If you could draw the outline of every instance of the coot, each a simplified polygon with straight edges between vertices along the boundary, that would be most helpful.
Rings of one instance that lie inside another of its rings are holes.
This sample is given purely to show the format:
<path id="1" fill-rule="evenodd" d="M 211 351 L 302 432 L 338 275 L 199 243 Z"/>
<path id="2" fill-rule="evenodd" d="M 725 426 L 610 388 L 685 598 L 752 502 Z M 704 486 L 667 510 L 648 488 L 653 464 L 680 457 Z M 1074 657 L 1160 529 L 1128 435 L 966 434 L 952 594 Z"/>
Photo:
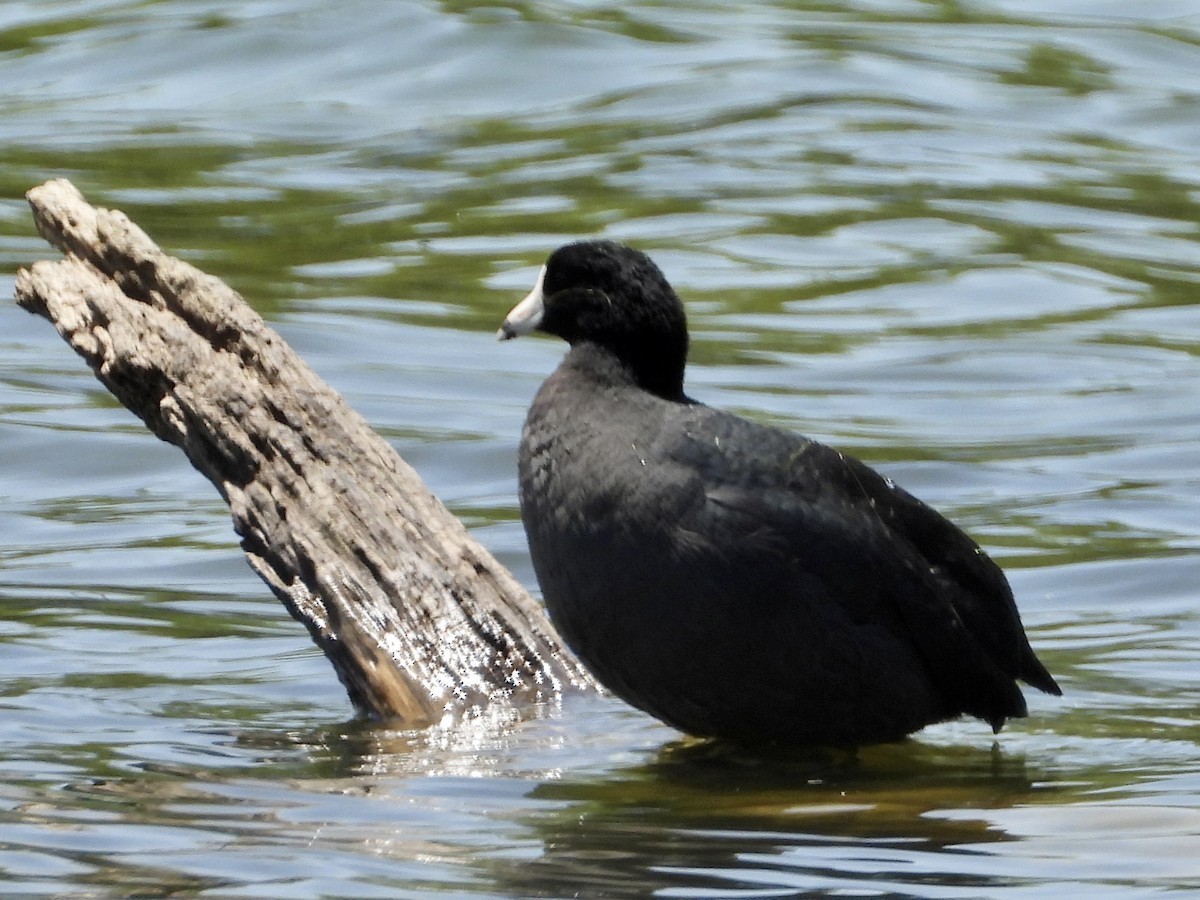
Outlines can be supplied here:
<path id="1" fill-rule="evenodd" d="M 1056 696 L 1062 691 L 1029 646 L 1006 578 L 979 546 L 948 520 L 858 460 L 814 441 L 706 406 L 683 392 L 688 336 L 684 306 L 657 266 L 643 253 L 610 241 L 588 241 L 562 246 L 549 257 L 532 291 L 507 316 L 498 335 L 506 340 L 538 329 L 567 340 L 570 351 L 540 389 L 525 421 L 519 452 L 520 507 L 537 578 L 550 614 L 563 637 L 608 688 L 631 704 L 692 735 L 812 745 L 851 746 L 899 739 L 929 724 L 968 714 L 987 721 L 994 730 L 1028 710 L 1016 679 Z"/>

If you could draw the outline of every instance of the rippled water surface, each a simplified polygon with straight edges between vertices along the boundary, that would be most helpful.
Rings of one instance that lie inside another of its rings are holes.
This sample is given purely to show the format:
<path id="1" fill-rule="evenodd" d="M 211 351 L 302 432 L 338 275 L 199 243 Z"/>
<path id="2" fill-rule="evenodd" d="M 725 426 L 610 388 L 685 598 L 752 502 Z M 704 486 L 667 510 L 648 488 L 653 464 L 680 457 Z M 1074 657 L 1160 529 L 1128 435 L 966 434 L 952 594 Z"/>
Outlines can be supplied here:
<path id="1" fill-rule="evenodd" d="M 994 737 L 981 722 L 951 723 L 850 759 L 740 752 L 691 742 L 611 699 L 587 698 L 511 727 L 408 735 L 357 722 L 326 661 L 242 561 L 224 507 L 210 486 L 112 400 L 45 322 L 0 303 L 0 895 L 77 897 L 981 897 L 1137 897 L 1200 889 L 1200 239 L 1200 15 L 1194 2 L 873 0 L 854 2 L 419 2 L 15 0 L 0 8 L 0 294 L 10 298 L 16 267 L 52 254 L 34 234 L 22 192 L 50 176 L 68 175 L 96 202 L 124 209 L 166 247 L 234 284 L 399 450 L 526 584 L 533 580 L 515 507 L 515 446 L 526 403 L 563 348 L 549 339 L 498 345 L 493 330 L 551 248 L 569 237 L 607 235 L 650 250 L 687 299 L 694 333 L 693 395 L 804 432 L 862 456 L 966 525 L 1008 568 L 1034 643 L 1067 692 L 1062 700 L 1031 695 L 1031 716 Z"/>

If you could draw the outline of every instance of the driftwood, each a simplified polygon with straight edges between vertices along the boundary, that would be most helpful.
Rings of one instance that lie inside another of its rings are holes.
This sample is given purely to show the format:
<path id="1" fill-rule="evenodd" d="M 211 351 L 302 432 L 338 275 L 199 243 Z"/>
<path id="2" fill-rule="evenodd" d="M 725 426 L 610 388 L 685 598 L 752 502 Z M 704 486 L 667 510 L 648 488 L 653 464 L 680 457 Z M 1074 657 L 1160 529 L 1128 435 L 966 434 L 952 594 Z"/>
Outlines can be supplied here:
<path id="1" fill-rule="evenodd" d="M 59 179 L 27 193 L 40 234 L 65 254 L 62 260 L 39 262 L 17 275 L 16 302 L 53 322 L 64 339 L 87 361 L 101 382 L 160 438 L 180 447 L 229 504 L 247 559 L 331 661 L 355 706 L 372 716 L 420 726 L 486 707 L 551 700 L 570 687 L 594 689 L 594 682 L 560 641 L 536 601 L 425 487 L 416 474 L 333 389 L 324 383 L 238 294 L 219 280 L 165 253 L 122 213 L 91 207 L 71 183 Z"/>

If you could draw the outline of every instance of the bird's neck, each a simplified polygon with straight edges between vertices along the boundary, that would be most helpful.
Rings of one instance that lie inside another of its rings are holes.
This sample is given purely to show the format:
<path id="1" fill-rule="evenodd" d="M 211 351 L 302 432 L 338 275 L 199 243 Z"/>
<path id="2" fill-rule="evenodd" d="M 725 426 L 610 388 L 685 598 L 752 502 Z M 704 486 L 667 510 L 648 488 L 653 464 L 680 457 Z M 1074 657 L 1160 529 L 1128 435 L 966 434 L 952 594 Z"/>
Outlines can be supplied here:
<path id="1" fill-rule="evenodd" d="M 566 359 L 567 364 L 583 369 L 593 376 L 609 384 L 624 384 L 641 389 L 671 402 L 688 402 L 683 388 L 686 349 L 673 353 L 664 351 L 662 347 L 653 348 L 653 353 L 637 353 L 636 348 L 625 354 L 590 342 L 581 342 L 573 346 Z"/>

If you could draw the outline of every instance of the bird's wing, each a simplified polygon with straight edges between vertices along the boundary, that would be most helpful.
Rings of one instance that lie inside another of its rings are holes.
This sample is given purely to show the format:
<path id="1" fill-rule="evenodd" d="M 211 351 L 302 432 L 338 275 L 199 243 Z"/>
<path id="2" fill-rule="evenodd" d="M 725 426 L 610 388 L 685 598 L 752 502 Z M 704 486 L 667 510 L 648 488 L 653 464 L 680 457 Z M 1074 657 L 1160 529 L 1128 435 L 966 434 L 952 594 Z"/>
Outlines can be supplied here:
<path id="1" fill-rule="evenodd" d="M 678 527 L 704 536 L 716 552 L 737 553 L 745 569 L 793 560 L 796 568 L 824 585 L 829 597 L 847 606 L 849 614 L 861 621 L 884 620 L 913 644 L 937 683 L 953 696 L 958 685 L 989 683 L 993 695 L 981 716 L 993 721 L 1024 712 L 1024 703 L 1011 679 L 1018 677 L 1051 694 L 1060 690 L 1028 646 L 1008 583 L 998 566 L 965 534 L 944 517 L 861 462 L 818 443 L 724 413 L 698 410 L 697 421 L 671 438 L 670 459 L 691 473 L 696 501 Z"/>
<path id="2" fill-rule="evenodd" d="M 859 497 L 887 531 L 910 547 L 925 564 L 966 629 L 1006 676 L 1019 678 L 1047 693 L 1060 694 L 1061 690 L 1030 649 L 1008 581 L 999 566 L 970 537 L 941 514 L 856 459 L 817 444 L 813 459 L 830 459 L 829 466 L 817 465 L 817 471 L 841 472 L 830 477 L 846 497 Z"/>

